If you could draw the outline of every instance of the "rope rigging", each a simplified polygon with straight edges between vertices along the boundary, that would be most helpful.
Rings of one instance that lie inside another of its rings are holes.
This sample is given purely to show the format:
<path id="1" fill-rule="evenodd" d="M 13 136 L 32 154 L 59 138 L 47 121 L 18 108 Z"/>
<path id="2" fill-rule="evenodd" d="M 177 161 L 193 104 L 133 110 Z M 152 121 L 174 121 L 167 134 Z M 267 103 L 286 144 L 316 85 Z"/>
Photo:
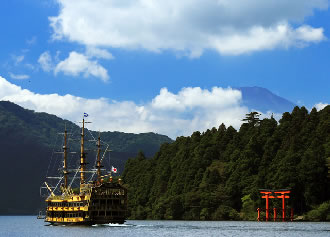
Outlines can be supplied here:
<path id="1" fill-rule="evenodd" d="M 54 142 L 52 145 L 52 152 L 49 164 L 47 168 L 46 175 L 46 179 L 58 179 L 56 185 L 51 185 L 53 193 L 54 193 L 58 190 L 60 185 L 64 178 L 64 160 L 54 159 L 54 153 L 56 153 L 56 147 L 58 147 L 58 133 Z M 69 173 L 74 170 L 74 175 L 68 176 L 69 180 L 67 188 L 71 189 L 77 178 L 77 174 L 79 173 L 80 169 L 79 170 L 80 161 L 75 152 L 68 152 L 67 163 L 66 169 Z M 73 131 L 75 126 L 72 122 L 68 130 L 68 135 L 66 143 L 66 147 L 68 147 L 76 149 L 75 145 L 71 142 L 80 139 L 73 139 L 77 136 L 81 136 L 81 134 Z M 106 146 L 105 150 L 101 153 L 103 153 L 100 158 L 100 162 L 102 163 L 106 156 L 106 152 L 109 151 L 109 144 L 102 141 L 100 141 L 101 146 Z M 88 181 L 89 182 L 93 181 L 97 172 L 96 168 L 92 170 L 90 168 L 91 173 L 86 171 L 86 174 L 90 173 Z M 86 142 L 94 142 L 98 140 L 94 136 L 92 131 L 85 127 L 89 133 L 87 133 L 93 140 L 86 140 Z M 49 174 L 60 173 L 59 177 L 49 177 L 48 178 Z M 95 153 L 94 167 L 96 167 L 98 157 Z M 61 143 L 61 147 L 64 148 L 64 138 Z M 76 169 L 67 169 L 70 167 L 75 167 Z M 51 183 L 55 184 L 55 181 L 50 181 Z M 110 151 L 109 153 L 109 163 L 110 161 Z M 63 153 L 62 151 L 58 153 Z M 110 168 L 111 171 L 111 165 Z"/>

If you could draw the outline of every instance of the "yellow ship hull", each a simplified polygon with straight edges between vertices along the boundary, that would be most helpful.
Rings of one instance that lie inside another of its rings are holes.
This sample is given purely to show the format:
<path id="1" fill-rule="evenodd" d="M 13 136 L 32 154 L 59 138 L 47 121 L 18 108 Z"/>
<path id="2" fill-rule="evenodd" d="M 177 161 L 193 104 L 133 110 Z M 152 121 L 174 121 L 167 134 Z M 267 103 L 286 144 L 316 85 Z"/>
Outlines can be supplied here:
<path id="1" fill-rule="evenodd" d="M 80 194 L 76 194 L 57 196 L 51 196 L 46 199 L 47 207 L 45 221 L 54 224 L 73 224 L 88 225 L 99 224 L 116 223 L 120 224 L 124 223 L 127 213 L 127 190 L 121 184 L 105 183 L 98 186 L 86 186 Z"/>

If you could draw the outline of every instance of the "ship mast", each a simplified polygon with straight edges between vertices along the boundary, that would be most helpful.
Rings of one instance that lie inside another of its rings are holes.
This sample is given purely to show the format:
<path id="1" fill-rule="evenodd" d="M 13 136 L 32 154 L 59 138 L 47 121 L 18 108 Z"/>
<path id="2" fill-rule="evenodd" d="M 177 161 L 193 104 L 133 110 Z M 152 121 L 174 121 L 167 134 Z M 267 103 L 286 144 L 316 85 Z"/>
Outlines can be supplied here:
<path id="1" fill-rule="evenodd" d="M 86 158 L 84 150 L 84 124 L 85 122 L 83 117 L 82 127 L 81 140 L 81 154 L 80 171 L 80 190 L 82 186 L 82 184 L 86 183 L 85 182 L 85 169 L 86 161 L 85 157 Z"/>
<path id="2" fill-rule="evenodd" d="M 67 173 L 68 175 L 67 166 L 67 130 L 65 125 L 64 139 L 63 154 L 63 167 L 64 179 L 64 183 L 65 191 L 68 187 L 68 180 Z"/>
<path id="3" fill-rule="evenodd" d="M 97 172 L 97 179 L 100 183 L 101 175 L 101 166 L 102 168 L 101 163 L 100 157 L 101 149 L 100 136 L 100 132 L 99 134 L 97 146 L 98 150 L 97 148 L 97 166 L 96 164 Z"/>

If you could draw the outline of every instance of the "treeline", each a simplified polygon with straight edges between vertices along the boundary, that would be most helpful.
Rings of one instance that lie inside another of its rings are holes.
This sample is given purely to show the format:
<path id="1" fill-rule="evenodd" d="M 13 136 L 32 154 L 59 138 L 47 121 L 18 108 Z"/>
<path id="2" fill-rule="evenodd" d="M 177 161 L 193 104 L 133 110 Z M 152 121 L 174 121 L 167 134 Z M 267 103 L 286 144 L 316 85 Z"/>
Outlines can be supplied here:
<path id="1" fill-rule="evenodd" d="M 330 157 L 330 105 L 318 112 L 315 108 L 309 113 L 305 107 L 295 107 L 292 113 L 285 112 L 278 123 L 274 118 L 259 120 L 257 113 L 249 113 L 238 132 L 231 126 L 227 128 L 223 124 L 218 128 L 213 128 L 202 133 L 196 131 L 189 137 L 178 137 L 173 144 L 163 144 L 160 149 L 152 159 L 147 159 L 141 151 L 136 158 L 128 160 L 126 164 L 123 179 L 129 190 L 129 205 L 130 219 L 174 219 L 197 220 L 255 220 L 257 207 L 265 208 L 264 200 L 260 198 L 259 189 L 277 189 L 290 188 L 292 193 L 288 205 L 294 209 L 296 215 L 301 215 L 319 207 L 328 214 L 330 209 L 330 185 L 326 160 Z M 280 200 L 272 200 L 273 205 L 281 208 Z M 323 219 L 330 219 L 330 215 L 326 214 Z"/>

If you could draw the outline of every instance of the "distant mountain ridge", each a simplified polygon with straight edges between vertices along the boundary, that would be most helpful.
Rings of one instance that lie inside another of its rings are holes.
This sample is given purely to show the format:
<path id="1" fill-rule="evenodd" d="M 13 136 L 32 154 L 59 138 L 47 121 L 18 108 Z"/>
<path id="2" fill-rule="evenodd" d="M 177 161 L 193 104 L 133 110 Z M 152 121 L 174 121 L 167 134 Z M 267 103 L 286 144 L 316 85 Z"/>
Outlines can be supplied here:
<path id="1" fill-rule="evenodd" d="M 55 140 L 59 141 L 61 135 L 57 134 L 64 131 L 64 125 L 76 132 L 79 138 L 79 127 L 74 123 L 46 113 L 39 113 L 25 109 L 13 103 L 6 101 L 0 101 L 0 158 L 2 170 L 0 172 L 0 180 L 4 181 L 2 185 L 0 200 L 0 215 L 7 214 L 29 214 L 36 213 L 42 202 L 39 196 L 39 188 L 44 181 L 52 153 Z M 111 164 L 119 169 L 119 173 L 123 171 L 126 160 L 131 157 L 135 157 L 141 149 L 147 156 L 153 156 L 159 149 L 160 145 L 166 142 L 171 143 L 172 141 L 168 136 L 152 133 L 130 134 L 119 132 L 102 132 L 101 137 L 104 142 L 108 144 L 111 151 Z M 88 154 L 90 164 L 92 167 L 94 158 L 92 154 Z M 94 137 L 98 137 L 98 132 L 91 131 Z M 71 147 L 72 151 L 79 150 L 79 144 L 78 147 Z M 95 147 L 91 145 L 87 149 L 95 151 Z"/>
<path id="2" fill-rule="evenodd" d="M 242 99 L 243 105 L 248 107 L 251 110 L 257 110 L 263 113 L 265 113 L 268 111 L 275 112 L 273 113 L 278 113 L 291 112 L 296 105 L 290 101 L 273 93 L 267 89 L 265 88 L 255 86 L 253 87 L 242 87 L 234 88 L 240 90 L 242 93 Z"/>

